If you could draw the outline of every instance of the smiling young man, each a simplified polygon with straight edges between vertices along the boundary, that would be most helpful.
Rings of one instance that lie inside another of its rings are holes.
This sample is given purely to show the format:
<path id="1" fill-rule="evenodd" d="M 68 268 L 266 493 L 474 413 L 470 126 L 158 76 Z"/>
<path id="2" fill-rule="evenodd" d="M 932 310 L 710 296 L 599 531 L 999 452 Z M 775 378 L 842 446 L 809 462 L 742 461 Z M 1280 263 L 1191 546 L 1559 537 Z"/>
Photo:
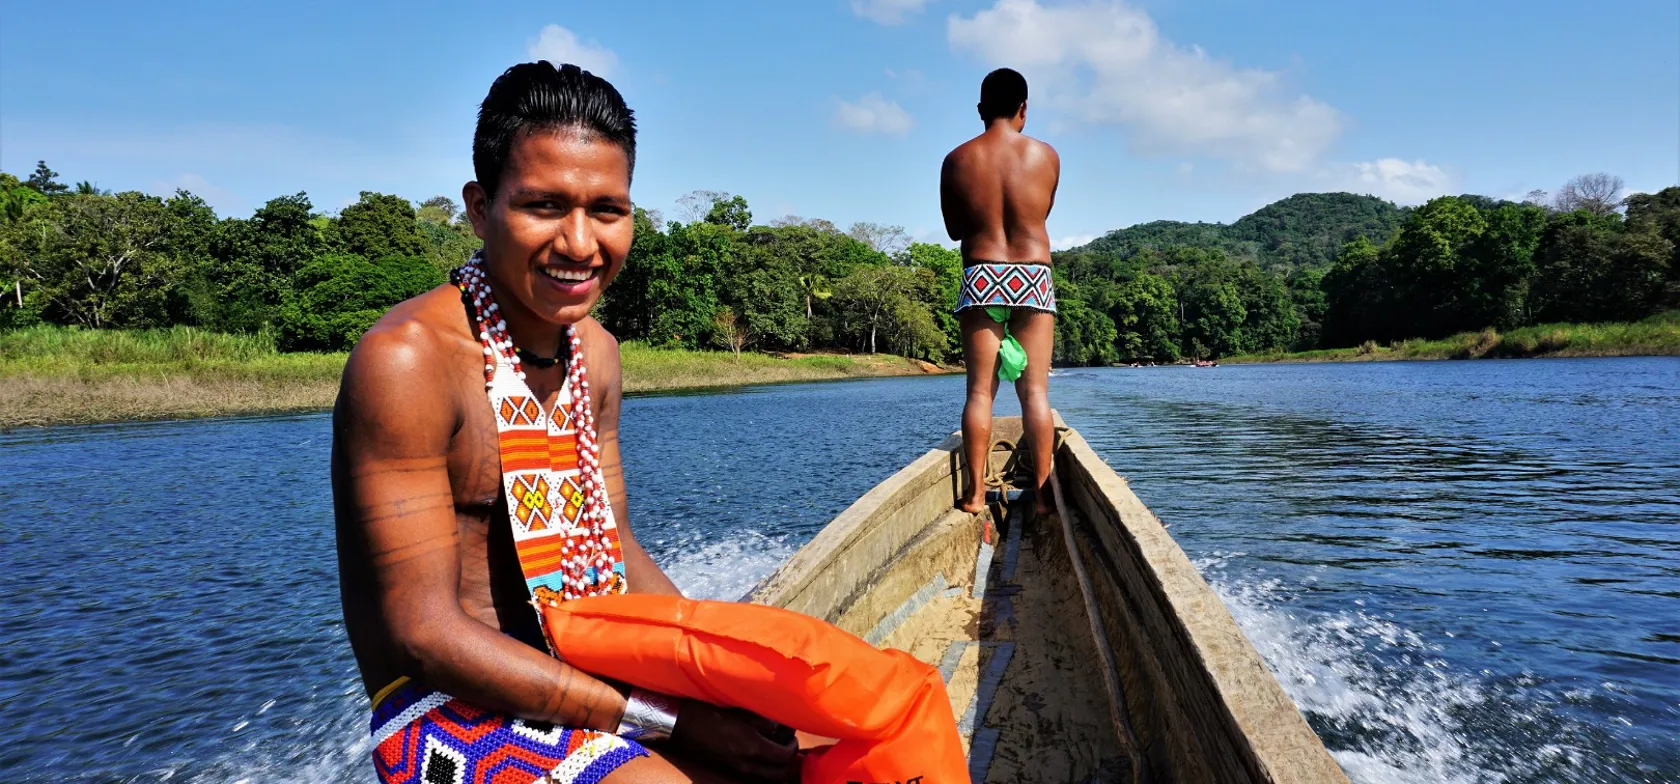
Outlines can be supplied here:
<path id="1" fill-rule="evenodd" d="M 617 343 L 588 313 L 618 272 L 632 244 L 631 184 L 635 146 L 634 116 L 611 84 L 574 66 L 516 65 L 497 79 L 481 107 L 474 142 L 475 180 L 462 189 L 468 216 L 485 246 L 442 287 L 394 306 L 351 352 L 335 410 L 332 462 L 342 600 L 346 626 L 373 708 L 374 762 L 381 782 L 681 782 L 725 774 L 732 780 L 785 780 L 797 767 L 792 732 L 750 714 L 628 689 L 571 668 L 550 654 L 532 601 L 625 592 L 679 593 L 630 532 L 617 437 L 621 382 Z"/>

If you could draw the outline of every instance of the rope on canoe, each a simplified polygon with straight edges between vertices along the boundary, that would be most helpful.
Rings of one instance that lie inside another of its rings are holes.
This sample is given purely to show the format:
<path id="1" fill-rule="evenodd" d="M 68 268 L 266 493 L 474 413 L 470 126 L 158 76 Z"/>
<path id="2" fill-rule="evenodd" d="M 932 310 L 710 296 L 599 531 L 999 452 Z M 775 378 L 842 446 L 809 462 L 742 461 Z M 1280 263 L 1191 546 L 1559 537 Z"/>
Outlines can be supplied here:
<path id="1" fill-rule="evenodd" d="M 1000 489 L 1007 486 L 1026 487 L 1031 485 L 1035 477 L 1031 449 L 1022 449 L 1016 441 L 1009 439 L 997 439 L 992 444 L 991 453 L 1004 452 L 1009 455 L 998 469 L 993 469 L 992 462 L 988 457 L 984 479 L 987 487 Z M 1058 426 L 1054 430 L 1053 454 L 1059 451 L 1065 443 L 1071 429 L 1065 426 Z"/>
<path id="2" fill-rule="evenodd" d="M 1011 458 L 1018 462 L 1020 454 L 1014 441 L 1007 439 L 998 439 L 993 443 L 990 451 L 994 453 L 1001 451 L 1007 453 L 1010 457 L 1006 458 L 998 469 L 992 468 L 992 462 L 989 458 L 986 462 L 984 480 L 987 487 L 1002 488 L 1008 484 L 1007 474 L 1011 473 L 1010 468 Z"/>

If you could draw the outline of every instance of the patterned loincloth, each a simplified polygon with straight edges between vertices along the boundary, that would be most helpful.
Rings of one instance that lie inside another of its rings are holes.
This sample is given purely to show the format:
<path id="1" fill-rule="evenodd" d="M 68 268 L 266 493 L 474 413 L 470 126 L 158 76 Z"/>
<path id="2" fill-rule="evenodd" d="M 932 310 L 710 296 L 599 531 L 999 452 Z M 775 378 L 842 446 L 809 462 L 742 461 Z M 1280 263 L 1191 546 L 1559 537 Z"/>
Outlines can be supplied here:
<path id="1" fill-rule="evenodd" d="M 564 728 L 541 722 L 526 721 L 474 707 L 449 696 L 404 680 L 375 703 L 371 725 L 375 768 L 380 784 L 531 784 L 546 777 L 556 784 L 595 784 L 630 760 L 649 755 L 641 745 L 608 733 Z"/>
<path id="2" fill-rule="evenodd" d="M 992 307 L 1025 308 L 1053 313 L 1057 311 L 1052 274 L 1048 265 L 1033 263 L 1011 263 L 977 262 L 964 269 L 957 312 L 972 307 Z"/>

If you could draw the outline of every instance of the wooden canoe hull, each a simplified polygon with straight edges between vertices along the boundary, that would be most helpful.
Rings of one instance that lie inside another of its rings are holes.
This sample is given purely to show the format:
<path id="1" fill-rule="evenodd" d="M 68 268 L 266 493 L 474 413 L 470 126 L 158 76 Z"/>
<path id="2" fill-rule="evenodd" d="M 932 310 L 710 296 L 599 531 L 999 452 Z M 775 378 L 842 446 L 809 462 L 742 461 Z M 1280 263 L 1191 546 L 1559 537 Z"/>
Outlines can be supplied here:
<path id="1" fill-rule="evenodd" d="M 900 648 L 941 669 L 964 737 L 974 781 L 1344 782 L 1348 781 L 1217 597 L 1157 519 L 1076 432 L 1062 427 L 1054 474 L 1062 515 L 1038 519 L 1025 515 L 964 514 L 952 507 L 965 471 L 956 433 L 863 495 L 753 590 L 746 599 L 821 617 L 880 646 Z M 1008 471 L 1021 430 L 1019 418 L 999 418 L 993 436 L 1007 447 L 992 454 L 992 471 Z"/>

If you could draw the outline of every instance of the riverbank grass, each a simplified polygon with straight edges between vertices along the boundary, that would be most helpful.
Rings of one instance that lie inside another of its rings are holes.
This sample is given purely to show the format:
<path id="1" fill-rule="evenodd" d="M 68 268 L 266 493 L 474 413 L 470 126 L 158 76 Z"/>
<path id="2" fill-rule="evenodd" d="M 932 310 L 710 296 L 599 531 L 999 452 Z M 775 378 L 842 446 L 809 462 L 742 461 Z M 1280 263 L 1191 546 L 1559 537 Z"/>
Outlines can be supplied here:
<path id="1" fill-rule="evenodd" d="M 1247 355 L 1222 359 L 1221 363 L 1324 362 L 1560 357 L 1680 356 L 1680 311 L 1670 311 L 1633 323 L 1564 324 L 1540 324 L 1501 333 L 1492 329 L 1462 333 L 1438 340 L 1407 339 L 1384 346 L 1369 341 L 1358 347 L 1300 352 Z"/>
<path id="2" fill-rule="evenodd" d="M 0 331 L 0 429 L 27 426 L 278 413 L 321 410 L 331 407 L 347 354 L 282 353 L 275 349 L 272 335 L 226 335 L 186 327 L 140 331 L 90 330 L 53 327 Z M 831 355 L 781 356 L 660 349 L 630 342 L 621 346 L 627 394 L 774 383 L 944 372 L 944 368 L 887 355 Z"/>

